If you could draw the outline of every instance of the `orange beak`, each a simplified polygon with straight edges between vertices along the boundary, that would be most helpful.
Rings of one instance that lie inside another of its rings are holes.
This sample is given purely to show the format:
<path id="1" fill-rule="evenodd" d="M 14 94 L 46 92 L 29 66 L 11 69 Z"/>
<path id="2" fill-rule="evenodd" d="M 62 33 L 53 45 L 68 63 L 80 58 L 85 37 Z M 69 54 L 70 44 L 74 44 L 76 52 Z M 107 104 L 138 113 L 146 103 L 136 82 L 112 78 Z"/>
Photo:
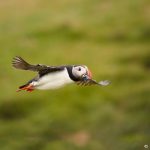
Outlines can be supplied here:
<path id="1" fill-rule="evenodd" d="M 92 80 L 92 74 L 90 70 L 89 71 L 88 69 L 87 74 L 90 80 L 91 78 Z"/>

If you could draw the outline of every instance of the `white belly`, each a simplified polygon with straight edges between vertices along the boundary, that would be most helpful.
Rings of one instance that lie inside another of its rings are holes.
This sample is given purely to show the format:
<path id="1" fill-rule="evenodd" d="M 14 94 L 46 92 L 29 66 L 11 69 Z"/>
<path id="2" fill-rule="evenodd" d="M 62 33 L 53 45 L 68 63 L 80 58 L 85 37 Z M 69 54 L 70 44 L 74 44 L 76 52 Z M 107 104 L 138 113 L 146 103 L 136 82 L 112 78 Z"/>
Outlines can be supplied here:
<path id="1" fill-rule="evenodd" d="M 42 77 L 37 81 L 36 81 L 33 83 L 35 88 L 38 89 L 44 90 L 45 89 L 54 89 L 64 86 L 66 84 L 73 83 L 73 82 L 70 78 L 66 69 L 65 70 L 53 73 L 48 73 L 50 74 L 45 75 Z"/>

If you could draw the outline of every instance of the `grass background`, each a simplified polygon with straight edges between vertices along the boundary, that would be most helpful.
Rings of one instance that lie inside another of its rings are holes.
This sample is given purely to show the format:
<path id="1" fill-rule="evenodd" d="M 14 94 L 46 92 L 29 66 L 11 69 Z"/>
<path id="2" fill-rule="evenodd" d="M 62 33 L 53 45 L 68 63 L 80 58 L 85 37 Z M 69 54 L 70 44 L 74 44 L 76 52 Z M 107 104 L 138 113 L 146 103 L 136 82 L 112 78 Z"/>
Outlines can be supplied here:
<path id="1" fill-rule="evenodd" d="M 0 0 L 0 7 L 0 84 L 0 149 L 3 150 L 102 150 L 110 149 L 108 150 L 144 150 L 144 144 L 150 145 L 150 121 L 149 117 L 150 109 L 150 4 L 149 0 L 120 0 L 57 0 L 53 1 L 45 0 L 28 0 L 24 1 L 16 0 Z M 34 64 L 38 63 L 51 65 L 74 64 L 85 64 L 92 70 L 94 79 L 98 80 L 109 79 L 113 83 L 107 87 L 79 87 L 75 85 L 69 85 L 61 89 L 45 91 L 35 91 L 32 93 L 23 92 L 17 93 L 15 91 L 19 85 L 23 84 L 36 75 L 32 72 L 16 70 L 11 66 L 11 60 L 16 55 L 21 56 L 28 61 Z"/>

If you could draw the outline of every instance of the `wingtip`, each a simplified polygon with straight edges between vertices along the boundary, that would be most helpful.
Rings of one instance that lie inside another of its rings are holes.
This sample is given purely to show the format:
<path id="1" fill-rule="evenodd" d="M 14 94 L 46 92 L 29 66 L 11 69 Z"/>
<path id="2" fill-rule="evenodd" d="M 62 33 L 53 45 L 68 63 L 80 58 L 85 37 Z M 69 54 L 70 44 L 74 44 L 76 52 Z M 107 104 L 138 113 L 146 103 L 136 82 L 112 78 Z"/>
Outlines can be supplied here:
<path id="1" fill-rule="evenodd" d="M 99 85 L 103 86 L 107 86 L 107 85 L 111 84 L 111 81 L 107 80 L 103 80 L 105 81 L 101 81 L 100 80 Z"/>
<path id="2" fill-rule="evenodd" d="M 12 60 L 12 66 L 17 69 L 28 70 L 30 66 L 30 64 L 26 62 L 23 58 L 19 56 L 15 56 Z"/>
<path id="3" fill-rule="evenodd" d="M 12 62 L 12 66 L 16 68 L 16 64 L 20 62 L 22 58 L 19 56 L 15 56 L 14 58 L 13 56 Z"/>

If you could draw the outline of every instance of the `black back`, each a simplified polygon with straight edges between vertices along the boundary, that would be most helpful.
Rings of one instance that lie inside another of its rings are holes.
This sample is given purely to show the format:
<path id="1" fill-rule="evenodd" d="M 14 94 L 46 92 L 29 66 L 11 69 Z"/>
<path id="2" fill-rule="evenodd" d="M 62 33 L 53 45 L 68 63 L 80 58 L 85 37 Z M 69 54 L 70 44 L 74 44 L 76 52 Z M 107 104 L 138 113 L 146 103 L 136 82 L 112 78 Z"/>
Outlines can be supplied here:
<path id="1" fill-rule="evenodd" d="M 41 77 L 49 73 L 60 72 L 58 71 L 62 71 L 66 68 L 63 66 L 59 66 L 61 67 L 50 67 L 44 68 L 44 69 L 39 71 L 39 76 Z"/>

